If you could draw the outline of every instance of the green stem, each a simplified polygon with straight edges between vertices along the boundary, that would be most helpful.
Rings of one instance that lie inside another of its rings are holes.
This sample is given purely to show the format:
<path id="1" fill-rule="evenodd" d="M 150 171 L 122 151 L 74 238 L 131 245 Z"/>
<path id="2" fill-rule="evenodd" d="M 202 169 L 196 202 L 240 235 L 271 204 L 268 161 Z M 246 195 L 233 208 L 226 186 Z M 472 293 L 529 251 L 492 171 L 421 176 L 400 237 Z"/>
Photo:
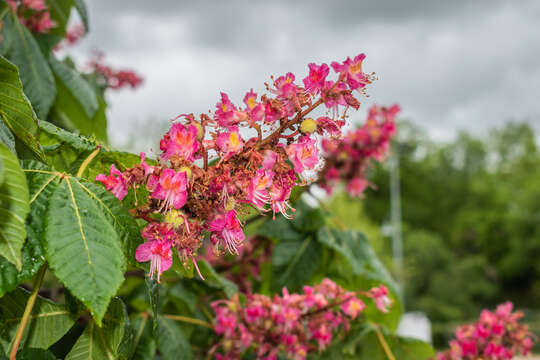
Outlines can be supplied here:
<path id="1" fill-rule="evenodd" d="M 184 316 L 176 315 L 164 314 L 163 317 L 173 320 L 178 321 L 189 323 L 206 327 L 210 329 L 214 329 L 213 325 L 207 322 L 202 320 Z"/>
<path id="2" fill-rule="evenodd" d="M 7 4 L 6 7 L 0 14 L 0 20 L 2 20 L 9 10 L 9 6 Z"/>
<path id="3" fill-rule="evenodd" d="M 10 360 L 16 360 L 16 355 L 26 327 L 29 319 L 38 294 L 39 289 L 42 283 L 45 273 L 47 269 L 47 265 L 45 264 L 38 273 L 34 283 L 34 287 L 29 297 L 24 311 L 23 316 L 17 330 L 10 354 Z"/>
<path id="4" fill-rule="evenodd" d="M 76 175 L 77 177 L 81 177 L 84 171 L 91 161 L 96 157 L 99 152 L 101 147 L 98 145 L 96 149 L 84 160 L 79 169 Z"/>
<path id="5" fill-rule="evenodd" d="M 381 332 L 376 324 L 373 324 L 373 328 L 376 333 L 378 340 L 380 343 L 386 355 L 389 360 L 395 360 L 395 358 L 391 351 L 389 346 Z"/>

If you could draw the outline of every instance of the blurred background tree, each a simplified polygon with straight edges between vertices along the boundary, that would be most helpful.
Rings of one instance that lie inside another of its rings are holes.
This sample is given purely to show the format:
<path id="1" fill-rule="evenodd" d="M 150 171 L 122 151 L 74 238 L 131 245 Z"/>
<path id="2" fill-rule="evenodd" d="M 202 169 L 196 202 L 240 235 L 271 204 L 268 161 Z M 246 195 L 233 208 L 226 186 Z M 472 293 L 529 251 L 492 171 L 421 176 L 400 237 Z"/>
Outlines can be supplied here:
<path id="1" fill-rule="evenodd" d="M 435 345 L 443 345 L 456 322 L 473 319 L 482 307 L 492 307 L 507 299 L 513 301 L 517 307 L 534 310 L 540 302 L 540 163 L 537 137 L 533 127 L 526 122 L 509 122 L 505 126 L 478 136 L 463 131 L 452 142 L 438 143 L 431 141 L 423 130 L 408 122 L 401 122 L 393 153 L 400 155 L 400 171 L 404 253 L 404 296 L 407 311 L 424 311 L 433 323 Z M 378 225 L 389 223 L 390 214 L 389 171 L 387 166 L 374 167 L 371 181 L 378 186 L 367 191 L 361 206 L 341 195 L 333 198 L 330 205 L 347 225 L 353 227 L 355 223 L 365 231 L 369 228 L 378 229 Z M 383 259 L 391 269 L 391 240 L 379 234 L 369 236 Z"/>

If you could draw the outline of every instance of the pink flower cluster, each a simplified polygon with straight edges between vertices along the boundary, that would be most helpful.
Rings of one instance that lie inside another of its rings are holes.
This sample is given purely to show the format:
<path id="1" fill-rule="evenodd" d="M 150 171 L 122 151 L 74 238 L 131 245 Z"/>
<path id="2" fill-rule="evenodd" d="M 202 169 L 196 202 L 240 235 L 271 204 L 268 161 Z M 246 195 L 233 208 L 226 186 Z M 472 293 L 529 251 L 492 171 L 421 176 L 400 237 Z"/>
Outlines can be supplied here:
<path id="1" fill-rule="evenodd" d="M 309 353 L 323 350 L 329 346 L 338 331 L 344 332 L 350 328 L 350 321 L 359 318 L 366 306 L 358 295 L 373 299 L 377 302 L 386 304 L 384 312 L 391 303 L 385 287 L 381 286 L 366 292 L 350 292 L 344 289 L 331 280 L 326 278 L 320 284 L 313 287 L 304 285 L 303 294 L 291 294 L 284 288 L 281 296 L 276 295 L 272 298 L 258 294 L 249 294 L 245 305 L 241 304 L 237 296 L 227 300 L 220 300 L 211 304 L 216 314 L 215 328 L 217 335 L 222 335 L 222 339 L 209 353 L 215 353 L 218 360 L 238 359 L 246 350 L 253 350 L 258 359 L 275 360 L 281 355 L 297 360 L 304 360 Z"/>
<path id="2" fill-rule="evenodd" d="M 6 0 L 7 3 L 12 12 L 18 17 L 21 23 L 34 33 L 48 33 L 50 29 L 56 26 L 55 22 L 51 20 L 50 13 L 48 8 L 45 3 L 45 0 Z"/>
<path id="3" fill-rule="evenodd" d="M 103 63 L 104 57 L 102 53 L 97 52 L 88 64 L 89 69 L 98 76 L 105 87 L 116 90 L 127 87 L 134 89 L 143 84 L 143 78 L 132 70 L 117 70 Z"/>
<path id="4" fill-rule="evenodd" d="M 329 68 L 326 64 L 319 65 L 309 64 L 309 75 L 303 81 L 305 87 L 298 86 L 292 73 L 272 79 L 272 84 L 266 84 L 268 93 L 260 96 L 251 90 L 244 95 L 242 107 L 233 103 L 226 93 L 222 93 L 213 113 L 202 113 L 198 119 L 192 114 L 183 114 L 174 119 L 171 128 L 160 141 L 160 153 L 156 165 L 147 165 L 143 153 L 140 164 L 121 173 L 113 167 L 109 176 L 101 175 L 95 180 L 100 181 L 121 200 L 125 197 L 129 189 L 143 187 L 149 194 L 147 202 L 132 210 L 133 215 L 151 223 L 161 223 L 154 238 L 144 237 L 149 241 L 167 241 L 185 261 L 195 257 L 203 239 L 207 234 L 218 253 L 224 249 L 235 255 L 244 241 L 242 218 L 251 208 L 260 213 L 280 213 L 289 219 L 293 210 L 288 202 L 293 186 L 306 184 L 303 171 L 315 169 L 319 163 L 319 152 L 314 132 L 326 133 L 333 131 L 335 123 L 345 123 L 347 110 L 351 107 L 357 109 L 360 104 L 352 90 L 361 90 L 374 77 L 357 71 L 363 55 L 332 67 L 337 71 L 337 80 L 328 80 Z M 314 127 L 307 115 L 320 105 L 325 105 L 329 113 L 325 120 Z M 151 275 L 168 269 L 168 253 L 160 247 L 152 251 L 162 257 L 161 266 L 151 265 Z M 142 249 L 138 261 L 158 262 Z M 99 68 L 97 61 L 93 68 Z"/>
<path id="5" fill-rule="evenodd" d="M 437 354 L 437 360 L 505 360 L 514 358 L 514 356 L 529 354 L 533 346 L 532 334 L 529 331 L 527 326 L 518 322 L 523 317 L 523 313 L 519 312 L 512 312 L 513 306 L 512 302 L 508 302 L 499 305 L 495 311 L 483 310 L 478 323 L 463 325 L 456 330 L 456 339 L 450 342 L 450 349 Z"/>
<path id="6" fill-rule="evenodd" d="M 85 27 L 81 24 L 74 24 L 67 29 L 63 41 L 56 45 L 53 49 L 53 51 L 58 51 L 66 47 L 74 46 L 81 38 L 85 36 L 86 32 Z"/>
<path id="7" fill-rule="evenodd" d="M 352 197 L 360 196 L 369 184 L 366 178 L 366 169 L 371 160 L 383 161 L 389 149 L 390 141 L 396 131 L 395 118 L 401 108 L 396 104 L 388 108 L 375 105 L 370 108 L 367 120 L 362 127 L 348 132 L 343 139 L 329 138 L 323 139 L 322 144 L 324 152 L 325 166 L 320 175 L 319 185 L 331 193 L 335 185 L 341 181 L 345 182 L 347 191 Z"/>

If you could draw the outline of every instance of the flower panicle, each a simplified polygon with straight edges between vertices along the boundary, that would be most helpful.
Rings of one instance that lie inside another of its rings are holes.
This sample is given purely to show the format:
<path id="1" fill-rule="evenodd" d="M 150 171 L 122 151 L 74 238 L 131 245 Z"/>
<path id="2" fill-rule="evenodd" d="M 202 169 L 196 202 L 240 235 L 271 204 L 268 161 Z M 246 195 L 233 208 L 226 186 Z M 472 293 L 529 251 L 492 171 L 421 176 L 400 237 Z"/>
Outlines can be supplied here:
<path id="1" fill-rule="evenodd" d="M 216 315 L 214 327 L 216 333 L 221 336 L 220 343 L 210 351 L 216 353 L 216 359 L 237 359 L 254 344 L 257 344 L 254 350 L 258 358 L 277 359 L 279 355 L 284 355 L 289 359 L 304 360 L 309 353 L 322 351 L 328 347 L 337 333 L 349 331 L 351 322 L 361 317 L 367 305 L 360 297 L 371 298 L 376 302 L 384 297 L 389 305 L 392 301 L 388 297 L 388 291 L 383 285 L 365 292 L 349 292 L 328 278 L 315 286 L 304 286 L 302 293 L 289 293 L 285 287 L 280 295 L 270 297 L 259 294 L 249 294 L 244 305 L 237 296 L 227 300 L 220 300 L 211 304 Z"/>
<path id="2" fill-rule="evenodd" d="M 195 258 L 204 238 L 209 238 L 218 253 L 222 249 L 237 255 L 244 242 L 243 219 L 251 207 L 260 213 L 280 213 L 290 219 L 295 210 L 289 203 L 292 187 L 306 184 L 306 173 L 317 171 L 321 166 L 320 137 L 331 135 L 337 138 L 348 118 L 347 112 L 350 108 L 357 109 L 360 103 L 357 98 L 363 88 L 370 83 L 371 75 L 362 74 L 358 63 L 364 59 L 363 55 L 352 61 L 347 60 L 334 68 L 336 79 L 330 80 L 330 65 L 310 64 L 308 76 L 303 80 L 304 88 L 295 82 L 295 75 L 291 73 L 276 78 L 272 77 L 265 94 L 259 95 L 252 89 L 245 94 L 242 105 L 233 103 L 226 93 L 221 93 L 214 111 L 196 116 L 192 114 L 181 114 L 173 120 L 170 128 L 160 141 L 160 153 L 156 161 L 149 165 L 143 152 L 140 164 L 121 172 L 112 166 L 110 175 L 100 175 L 95 179 L 101 182 L 122 201 L 130 189 L 144 188 L 149 194 L 145 202 L 132 210 L 133 216 L 147 220 L 152 227 L 154 222 L 163 223 L 177 235 L 169 240 L 171 246 L 189 264 L 188 258 Z M 166 270 L 168 253 L 158 250 L 162 266 L 153 268 L 155 273 Z M 308 115 L 319 106 L 326 109 L 326 116 L 315 121 Z M 370 115 L 378 128 L 381 115 L 387 109 L 381 108 Z M 144 256 L 140 260 L 152 262 L 153 258 Z M 100 70 L 99 60 L 93 66 Z M 143 234 L 146 241 L 154 241 Z"/>
<path id="3" fill-rule="evenodd" d="M 449 343 L 450 349 L 437 353 L 437 360 L 503 360 L 512 359 L 516 356 L 524 356 L 529 355 L 534 344 L 534 336 L 529 330 L 527 325 L 520 323 L 523 313 L 519 311 L 513 312 L 513 305 L 510 301 L 498 306 L 494 312 L 486 309 L 482 311 L 479 319 L 476 323 L 461 325 L 455 332 L 456 338 Z"/>

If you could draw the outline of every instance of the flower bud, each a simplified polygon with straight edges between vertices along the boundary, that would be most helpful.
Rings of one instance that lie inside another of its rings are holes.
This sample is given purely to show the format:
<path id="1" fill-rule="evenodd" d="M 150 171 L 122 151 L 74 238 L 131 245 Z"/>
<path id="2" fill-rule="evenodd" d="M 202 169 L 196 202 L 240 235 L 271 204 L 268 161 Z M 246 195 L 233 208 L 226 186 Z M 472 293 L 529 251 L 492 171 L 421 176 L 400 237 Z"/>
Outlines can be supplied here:
<path id="1" fill-rule="evenodd" d="M 197 139 L 201 141 L 204 136 L 204 131 L 202 125 L 199 123 L 194 121 L 192 124 L 193 125 L 197 128 Z"/>
<path id="2" fill-rule="evenodd" d="M 166 213 L 164 221 L 169 224 L 170 224 L 175 228 L 177 228 L 181 226 L 184 222 L 183 214 L 182 212 L 175 209 L 172 209 Z"/>
<path id="3" fill-rule="evenodd" d="M 179 170 L 179 172 L 185 172 L 188 180 L 189 178 L 190 180 L 192 173 L 192 171 L 190 167 L 186 166 L 182 166 Z"/>
<path id="4" fill-rule="evenodd" d="M 305 118 L 301 123 L 300 127 L 300 131 L 303 133 L 312 133 L 316 130 L 317 126 L 317 124 L 314 119 L 310 118 Z"/>
<path id="5" fill-rule="evenodd" d="M 229 197 L 225 206 L 225 210 L 227 211 L 234 210 L 236 203 L 235 199 L 231 197 L 230 199 Z"/>

